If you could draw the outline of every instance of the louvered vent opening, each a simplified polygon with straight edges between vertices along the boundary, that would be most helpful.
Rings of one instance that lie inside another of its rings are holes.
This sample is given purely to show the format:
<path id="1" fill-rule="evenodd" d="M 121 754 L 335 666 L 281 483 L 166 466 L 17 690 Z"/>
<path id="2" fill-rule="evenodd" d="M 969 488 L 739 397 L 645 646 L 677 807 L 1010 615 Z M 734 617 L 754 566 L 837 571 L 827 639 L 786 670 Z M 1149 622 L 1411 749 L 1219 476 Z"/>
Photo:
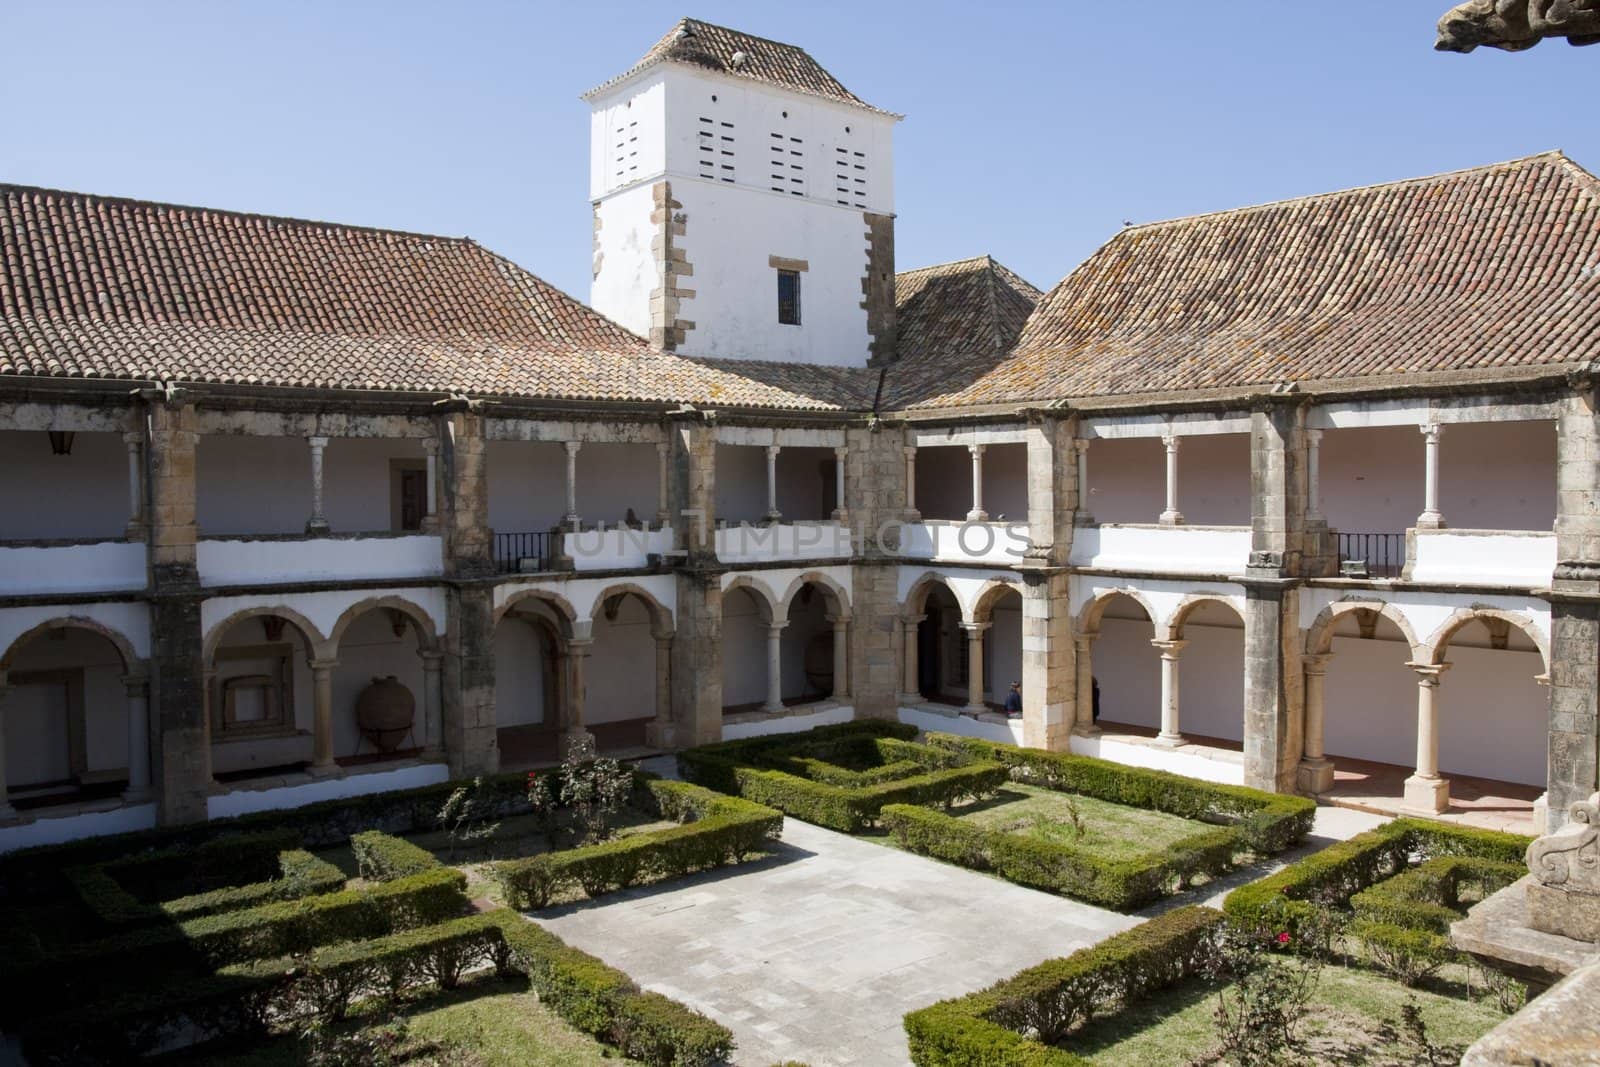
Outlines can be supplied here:
<path id="1" fill-rule="evenodd" d="M 630 181 L 637 177 L 638 165 L 638 122 L 634 120 L 618 130 L 615 139 L 614 162 L 614 178 L 619 183 Z"/>
<path id="2" fill-rule="evenodd" d="M 773 191 L 802 197 L 806 195 L 804 145 L 803 139 L 772 132 L 769 148 L 769 188 Z"/>

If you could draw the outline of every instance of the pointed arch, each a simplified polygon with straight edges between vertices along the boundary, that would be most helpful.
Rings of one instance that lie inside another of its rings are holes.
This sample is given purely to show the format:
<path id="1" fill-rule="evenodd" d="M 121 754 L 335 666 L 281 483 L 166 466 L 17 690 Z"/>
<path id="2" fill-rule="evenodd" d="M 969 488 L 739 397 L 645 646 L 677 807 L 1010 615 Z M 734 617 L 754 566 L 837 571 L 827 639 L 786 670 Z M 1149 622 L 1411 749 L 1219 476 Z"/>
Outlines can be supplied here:
<path id="1" fill-rule="evenodd" d="M 994 607 L 1009 591 L 1021 596 L 1021 587 L 1015 580 L 991 579 L 980 588 L 974 600 L 971 621 L 977 623 L 991 622 Z"/>
<path id="2" fill-rule="evenodd" d="M 1322 609 L 1307 632 L 1305 649 L 1308 655 L 1323 655 L 1331 652 L 1336 624 L 1342 616 L 1364 610 L 1374 612 L 1394 624 L 1409 645 L 1412 661 L 1422 662 L 1422 647 L 1409 620 L 1397 607 L 1380 599 L 1372 598 L 1359 598 L 1335 601 Z"/>
<path id="3" fill-rule="evenodd" d="M 1149 599 L 1139 590 L 1130 586 L 1099 591 L 1080 612 L 1076 621 L 1076 633 L 1086 635 L 1099 634 L 1101 620 L 1106 606 L 1120 594 L 1133 600 L 1141 606 L 1160 638 L 1165 630 L 1159 621 L 1161 616 Z"/>
<path id="4" fill-rule="evenodd" d="M 789 585 L 783 594 L 777 606 L 778 618 L 787 618 L 795 596 L 807 585 L 815 585 L 821 588 L 829 603 L 830 611 L 839 618 L 849 618 L 851 614 L 849 594 L 839 583 L 825 573 L 818 571 L 808 571 L 795 578 Z"/>
<path id="5" fill-rule="evenodd" d="M 413 624 L 417 632 L 419 650 L 427 652 L 437 651 L 439 647 L 439 638 L 433 621 L 426 611 L 411 601 L 398 596 L 390 595 L 362 600 L 346 609 L 335 623 L 329 635 L 329 644 L 336 652 L 347 629 L 360 617 L 373 610 L 384 609 L 403 613 Z"/>
<path id="6" fill-rule="evenodd" d="M 778 603 L 769 589 L 764 583 L 759 582 L 749 575 L 741 575 L 731 580 L 722 591 L 723 598 L 736 589 L 746 589 L 757 604 L 765 620 L 770 623 L 780 621 L 786 617 L 778 611 Z"/>
<path id="7" fill-rule="evenodd" d="M 659 636 L 669 636 L 675 632 L 675 622 L 671 613 L 656 596 L 637 584 L 629 582 L 622 582 L 607 587 L 596 597 L 590 615 L 591 623 L 599 618 L 607 603 L 613 599 L 629 595 L 635 596 L 642 602 L 651 618 L 652 628 Z"/>
<path id="8" fill-rule="evenodd" d="M 1225 607 L 1238 618 L 1241 626 L 1245 625 L 1243 608 L 1235 598 L 1219 593 L 1200 591 L 1185 596 L 1173 611 L 1167 625 L 1168 632 L 1175 639 L 1181 639 L 1183 627 L 1191 614 L 1201 606 L 1207 604 L 1218 604 Z"/>
<path id="9" fill-rule="evenodd" d="M 0 674 L 10 669 L 17 655 L 34 639 L 50 631 L 68 629 L 81 629 L 95 634 L 105 639 L 115 647 L 122 661 L 124 673 L 130 675 L 144 674 L 145 664 L 135 653 L 132 643 L 125 635 L 101 622 L 85 616 L 64 616 L 39 623 L 18 636 L 0 656 Z"/>
<path id="10" fill-rule="evenodd" d="M 934 586 L 944 587 L 958 605 L 962 602 L 943 575 L 936 571 L 930 570 L 920 575 L 911 586 L 901 606 L 901 615 L 906 616 L 917 616 L 925 613 L 927 596 Z"/>
<path id="11" fill-rule="evenodd" d="M 1539 651 L 1546 676 L 1551 671 L 1550 643 L 1529 615 L 1521 612 L 1485 606 L 1458 609 L 1437 629 L 1422 648 L 1422 654 L 1416 658 L 1417 663 L 1442 664 L 1451 638 L 1471 622 L 1482 619 L 1497 619 L 1507 623 L 1523 632 Z"/>
<path id="12" fill-rule="evenodd" d="M 282 604 L 245 608 L 226 617 L 214 625 L 206 636 L 203 646 L 203 661 L 209 669 L 215 658 L 215 654 L 224 636 L 238 624 L 251 618 L 266 617 L 277 617 L 285 620 L 294 626 L 306 643 L 308 653 L 314 658 L 323 658 L 323 653 L 330 648 L 329 642 L 315 625 L 303 614 Z"/>
<path id="13" fill-rule="evenodd" d="M 560 594 L 551 589 L 540 587 L 521 589 L 508 596 L 505 602 L 496 611 L 493 621 L 497 624 L 519 605 L 536 600 L 555 622 L 562 638 L 571 639 L 579 620 L 578 614 L 568 600 Z"/>

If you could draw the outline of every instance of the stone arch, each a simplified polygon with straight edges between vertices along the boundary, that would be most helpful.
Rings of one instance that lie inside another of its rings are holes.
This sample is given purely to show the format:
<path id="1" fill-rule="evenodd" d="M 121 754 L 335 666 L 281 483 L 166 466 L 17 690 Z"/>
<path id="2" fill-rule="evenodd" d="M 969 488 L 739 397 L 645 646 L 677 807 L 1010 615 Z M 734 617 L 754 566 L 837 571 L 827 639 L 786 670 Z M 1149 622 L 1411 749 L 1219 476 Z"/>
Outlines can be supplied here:
<path id="1" fill-rule="evenodd" d="M 145 664 L 137 655 L 130 640 L 120 632 L 92 618 L 81 616 L 63 616 L 37 624 L 18 636 L 0 657 L 0 674 L 10 669 L 18 653 L 37 637 L 49 631 L 64 629 L 81 629 L 95 634 L 109 641 L 116 649 L 122 661 L 124 673 L 130 675 L 141 675 L 145 673 Z"/>
<path id="2" fill-rule="evenodd" d="M 538 601 L 556 622 L 560 635 L 564 639 L 571 639 L 579 621 L 579 615 L 567 599 L 553 590 L 542 588 L 532 588 L 516 591 L 496 610 L 493 622 L 497 625 L 520 604 L 530 601 Z"/>
<path id="3" fill-rule="evenodd" d="M 298 630 L 307 644 L 309 653 L 313 659 L 330 658 L 326 654 L 331 650 L 332 644 L 305 615 L 285 605 L 279 604 L 245 608 L 228 616 L 214 625 L 207 634 L 203 647 L 203 661 L 209 671 L 215 658 L 215 654 L 223 637 L 236 625 L 251 618 L 266 617 L 277 617 L 286 620 Z"/>
<path id="4" fill-rule="evenodd" d="M 433 621 L 426 611 L 411 601 L 401 597 L 391 595 L 363 600 L 346 609 L 335 623 L 329 635 L 328 644 L 336 652 L 346 631 L 355 620 L 372 610 L 383 609 L 401 612 L 414 624 L 418 638 L 418 649 L 422 652 L 434 652 L 439 650 L 439 638 Z"/>
<path id="5" fill-rule="evenodd" d="M 1162 615 L 1142 592 L 1132 587 L 1118 587 L 1100 592 L 1080 611 L 1077 620 L 1076 633 L 1084 635 L 1097 635 L 1100 631 L 1101 618 L 1107 605 L 1118 595 L 1126 596 L 1138 603 L 1145 612 L 1156 632 L 1157 639 L 1164 637 L 1166 631 L 1160 621 Z"/>
<path id="6" fill-rule="evenodd" d="M 970 622 L 979 623 L 991 622 L 993 609 L 996 603 L 1008 592 L 1015 592 L 1020 598 L 1022 590 L 1017 582 L 1003 579 L 991 579 L 982 586 L 974 599 Z"/>
<path id="7" fill-rule="evenodd" d="M 1202 605 L 1210 603 L 1219 604 L 1225 607 L 1240 620 L 1241 627 L 1245 624 L 1243 608 L 1233 599 L 1223 594 L 1202 591 L 1186 595 L 1173 611 L 1167 623 L 1167 630 L 1173 639 L 1181 639 L 1184 625 L 1192 613 Z"/>
<path id="8" fill-rule="evenodd" d="M 910 588 L 901 606 L 901 614 L 908 617 L 925 614 L 927 596 L 933 587 L 942 586 L 960 606 L 961 600 L 944 576 L 938 572 L 930 570 L 919 576 Z"/>
<path id="9" fill-rule="evenodd" d="M 764 619 L 769 623 L 787 617 L 779 612 L 779 605 L 767 586 L 748 575 L 740 575 L 729 582 L 722 592 L 724 598 L 736 589 L 744 589 L 749 592 L 761 611 Z M 787 610 L 787 600 L 783 608 Z"/>
<path id="10" fill-rule="evenodd" d="M 1407 642 L 1414 661 L 1421 662 L 1422 647 L 1409 620 L 1400 610 L 1390 603 L 1376 599 L 1339 600 L 1324 607 L 1307 631 L 1306 650 L 1307 655 L 1323 655 L 1331 652 L 1335 627 L 1340 617 L 1362 610 L 1375 612 L 1395 625 Z"/>
<path id="11" fill-rule="evenodd" d="M 839 618 L 849 618 L 851 614 L 849 594 L 841 585 L 823 572 L 809 571 L 797 577 L 789 584 L 776 607 L 779 618 L 786 618 L 795 597 L 807 585 L 815 585 L 821 588 L 827 600 L 830 611 Z"/>
<path id="12" fill-rule="evenodd" d="M 1547 677 L 1551 668 L 1550 650 L 1548 641 L 1529 616 L 1520 612 L 1485 606 L 1457 609 L 1435 632 L 1421 648 L 1421 654 L 1416 656 L 1416 663 L 1442 664 L 1450 638 L 1471 622 L 1481 619 L 1499 619 L 1522 631 L 1538 649 Z"/>
<path id="13" fill-rule="evenodd" d="M 664 637 L 675 633 L 675 623 L 672 615 L 653 593 L 634 583 L 623 582 L 606 587 L 595 599 L 590 615 L 591 623 L 599 617 L 608 601 L 622 596 L 633 595 L 642 602 L 651 618 L 653 630 Z"/>

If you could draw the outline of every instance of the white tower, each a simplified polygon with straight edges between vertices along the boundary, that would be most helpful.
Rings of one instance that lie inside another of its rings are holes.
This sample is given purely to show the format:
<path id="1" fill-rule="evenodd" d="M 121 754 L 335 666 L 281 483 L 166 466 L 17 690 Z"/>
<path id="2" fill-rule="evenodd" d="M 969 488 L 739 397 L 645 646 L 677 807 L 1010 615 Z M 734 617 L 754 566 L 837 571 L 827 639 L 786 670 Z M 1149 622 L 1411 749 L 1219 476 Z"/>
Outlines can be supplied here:
<path id="1" fill-rule="evenodd" d="M 894 324 L 892 146 L 895 115 L 864 104 L 799 48 L 685 18 L 626 73 L 584 95 L 591 106 L 591 199 L 595 205 L 592 307 L 670 351 L 696 356 L 861 367 L 892 359 Z"/>

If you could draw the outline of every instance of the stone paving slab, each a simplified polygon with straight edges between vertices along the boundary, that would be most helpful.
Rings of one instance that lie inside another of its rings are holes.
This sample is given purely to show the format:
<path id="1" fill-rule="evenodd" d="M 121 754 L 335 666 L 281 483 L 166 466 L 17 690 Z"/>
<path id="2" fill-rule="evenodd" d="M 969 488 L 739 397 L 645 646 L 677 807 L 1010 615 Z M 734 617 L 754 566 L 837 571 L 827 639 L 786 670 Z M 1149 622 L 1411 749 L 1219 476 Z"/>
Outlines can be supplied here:
<path id="1" fill-rule="evenodd" d="M 738 1040 L 737 1064 L 757 1067 L 793 1058 L 817 1067 L 899 1067 L 910 1063 L 901 1019 L 906 1012 L 947 997 L 965 994 L 1048 958 L 1063 956 L 1137 924 L 1140 919 L 1017 886 L 990 877 L 806 824 L 787 818 L 779 852 L 768 860 L 541 913 L 537 920 L 566 941 L 623 970 L 645 987 L 685 1002 L 730 1027 Z"/>

